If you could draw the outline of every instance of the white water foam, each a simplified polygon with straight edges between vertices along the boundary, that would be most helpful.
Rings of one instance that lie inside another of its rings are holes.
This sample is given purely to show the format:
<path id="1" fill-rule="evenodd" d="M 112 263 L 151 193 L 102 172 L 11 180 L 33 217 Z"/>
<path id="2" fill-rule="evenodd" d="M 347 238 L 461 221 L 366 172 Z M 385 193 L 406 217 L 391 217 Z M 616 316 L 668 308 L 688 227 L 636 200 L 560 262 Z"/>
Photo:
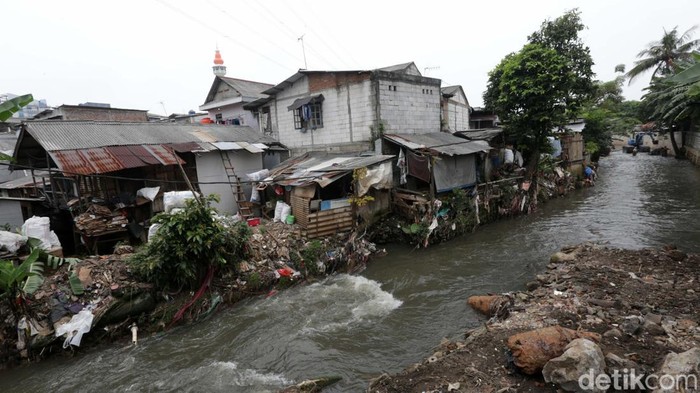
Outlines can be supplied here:
<path id="1" fill-rule="evenodd" d="M 380 283 L 361 276 L 339 275 L 328 282 L 310 285 L 304 295 L 305 301 L 317 310 L 308 314 L 305 325 L 301 328 L 301 333 L 323 333 L 346 329 L 351 325 L 364 322 L 370 319 L 386 316 L 402 305 L 402 301 L 394 298 L 392 294 L 381 289 Z M 317 309 L 325 309 L 319 313 Z"/>
<path id="2" fill-rule="evenodd" d="M 225 361 L 216 361 L 211 364 L 212 367 L 217 368 L 226 373 L 226 377 L 225 380 L 234 386 L 281 386 L 294 384 L 294 382 L 286 379 L 283 375 L 272 373 L 264 373 L 254 369 L 239 369 L 237 363 Z"/>

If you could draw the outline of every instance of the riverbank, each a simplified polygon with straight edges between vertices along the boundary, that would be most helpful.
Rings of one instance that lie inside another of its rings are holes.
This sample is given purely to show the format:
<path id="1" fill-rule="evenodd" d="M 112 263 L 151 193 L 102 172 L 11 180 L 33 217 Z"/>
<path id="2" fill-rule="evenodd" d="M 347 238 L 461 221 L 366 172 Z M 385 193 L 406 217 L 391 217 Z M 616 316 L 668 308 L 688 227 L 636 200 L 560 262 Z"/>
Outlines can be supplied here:
<path id="1" fill-rule="evenodd" d="M 72 356 L 87 348 L 117 342 L 128 343 L 132 337 L 131 327 L 137 326 L 137 335 L 142 338 L 162 333 L 177 325 L 190 324 L 205 319 L 221 308 L 231 306 L 244 299 L 259 296 L 274 296 L 280 290 L 294 286 L 310 283 L 334 273 L 353 272 L 363 268 L 371 256 L 383 253 L 374 244 L 354 234 L 340 234 L 320 240 L 306 241 L 297 226 L 264 220 L 262 225 L 250 228 L 252 232 L 247 242 L 245 258 L 234 263 L 232 268 L 216 273 L 200 297 L 189 291 L 162 292 L 136 274 L 130 260 L 135 250 L 130 246 L 117 246 L 113 255 L 89 256 L 74 264 L 64 263 L 55 270 L 45 266 L 43 284 L 30 295 L 26 295 L 19 322 L 5 302 L 0 303 L 0 369 L 36 362 L 51 356 Z M 56 334 L 62 326 L 73 321 L 79 315 L 91 315 L 88 330 L 77 343 Z M 83 287 L 82 293 L 75 293 L 69 279 L 73 271 Z"/>
<path id="2" fill-rule="evenodd" d="M 551 373 L 557 361 L 546 367 L 548 361 L 563 354 L 568 343 L 577 338 L 588 338 L 597 345 L 605 358 L 600 366 L 610 374 L 616 370 L 635 369 L 638 376 L 670 372 L 667 357 L 669 353 L 683 353 L 697 347 L 685 356 L 696 366 L 700 360 L 700 311 L 696 306 L 700 301 L 700 256 L 687 254 L 673 248 L 661 250 L 633 250 L 611 249 L 589 244 L 564 249 L 553 257 L 545 272 L 527 284 L 528 290 L 503 294 L 491 309 L 487 306 L 483 310 L 499 314 L 485 322 L 483 326 L 466 332 L 464 340 L 453 342 L 436 339 L 435 352 L 425 360 L 394 375 L 382 375 L 370 383 L 368 392 L 555 392 L 565 383 L 558 376 L 566 373 Z M 548 327 L 561 327 L 555 331 L 539 330 L 534 336 L 548 341 L 541 345 L 528 346 L 527 336 L 514 336 Z M 533 349 L 551 348 L 549 353 L 533 353 Z M 542 367 L 546 369 L 549 382 L 544 378 Z"/>

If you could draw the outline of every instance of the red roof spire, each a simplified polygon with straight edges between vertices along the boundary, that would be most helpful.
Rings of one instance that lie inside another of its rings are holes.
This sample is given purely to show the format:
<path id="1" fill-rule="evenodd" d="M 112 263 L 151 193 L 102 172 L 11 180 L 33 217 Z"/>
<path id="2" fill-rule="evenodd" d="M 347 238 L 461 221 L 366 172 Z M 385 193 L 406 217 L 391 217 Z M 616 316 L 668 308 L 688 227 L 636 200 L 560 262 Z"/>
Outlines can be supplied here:
<path id="1" fill-rule="evenodd" d="M 214 62 L 215 65 L 223 65 L 224 63 L 219 50 L 217 49 L 215 53 L 215 57 Z"/>

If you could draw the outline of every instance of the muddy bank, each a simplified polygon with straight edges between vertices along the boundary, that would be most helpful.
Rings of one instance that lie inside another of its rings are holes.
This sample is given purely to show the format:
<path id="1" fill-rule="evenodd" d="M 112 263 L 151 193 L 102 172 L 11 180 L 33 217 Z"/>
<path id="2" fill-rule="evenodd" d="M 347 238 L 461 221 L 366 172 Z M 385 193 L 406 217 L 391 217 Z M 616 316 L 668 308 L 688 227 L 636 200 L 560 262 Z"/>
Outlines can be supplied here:
<path id="1" fill-rule="evenodd" d="M 113 255 L 89 256 L 73 264 L 65 263 L 55 270 L 46 266 L 44 273 L 44 282 L 38 290 L 24 297 L 19 318 L 15 317 L 5 301 L 0 304 L 0 369 L 36 362 L 50 356 L 73 356 L 86 348 L 118 341 L 127 344 L 132 338 L 132 327 L 136 325 L 138 338 L 162 333 L 177 325 L 192 323 L 207 318 L 221 308 L 230 306 L 243 299 L 256 296 L 274 296 L 279 291 L 292 286 L 309 283 L 337 272 L 353 272 L 362 269 L 372 255 L 380 255 L 381 251 L 373 244 L 355 234 L 338 234 L 322 240 L 307 241 L 297 226 L 265 221 L 262 225 L 251 228 L 252 232 L 246 244 L 246 254 L 244 259 L 232 262 L 229 269 L 217 271 L 205 292 L 194 302 L 195 292 L 182 290 L 171 292 L 160 291 L 135 273 L 130 261 L 134 248 L 130 246 L 117 246 Z M 84 334 L 77 345 L 56 332 L 79 315 L 88 315 L 88 310 L 92 318 L 89 332 Z M 83 286 L 83 293 L 75 293 L 69 279 L 74 272 Z"/>
<path id="2" fill-rule="evenodd" d="M 634 369 L 637 376 L 674 372 L 672 360 L 680 358 L 669 353 L 680 353 L 691 371 L 700 361 L 700 311 L 696 307 L 700 302 L 700 257 L 673 249 L 632 251 L 608 248 L 588 244 L 567 248 L 553 257 L 546 271 L 527 284 L 527 291 L 504 294 L 480 308 L 495 317 L 485 317 L 483 326 L 466 332 L 464 340 L 457 342 L 442 341 L 436 336 L 435 352 L 420 363 L 411 366 L 396 375 L 382 375 L 371 382 L 368 392 L 545 392 L 570 391 L 565 379 L 567 367 L 581 365 L 582 359 L 588 359 L 603 373 Z M 533 331 L 536 345 L 530 345 Z M 464 312 L 473 312 L 466 304 Z M 579 356 L 571 362 L 571 354 Z"/>

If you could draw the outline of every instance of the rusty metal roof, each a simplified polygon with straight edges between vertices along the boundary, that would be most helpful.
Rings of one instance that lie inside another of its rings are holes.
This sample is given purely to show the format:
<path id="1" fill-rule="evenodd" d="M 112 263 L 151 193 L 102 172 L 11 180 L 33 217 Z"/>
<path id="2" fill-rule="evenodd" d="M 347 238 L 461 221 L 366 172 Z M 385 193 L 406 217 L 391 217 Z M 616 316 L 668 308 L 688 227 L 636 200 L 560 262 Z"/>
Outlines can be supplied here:
<path id="1" fill-rule="evenodd" d="M 243 148 L 252 153 L 263 152 L 267 145 L 278 143 L 273 139 L 244 126 L 200 125 L 194 124 L 163 123 L 128 123 L 77 121 L 31 121 L 26 124 L 22 132 L 27 133 L 47 151 L 61 170 L 67 174 L 87 174 L 104 173 L 150 165 L 172 165 L 186 162 L 172 152 L 198 152 L 218 149 L 218 144 Z"/>
<path id="2" fill-rule="evenodd" d="M 77 151 L 94 169 L 94 173 L 106 173 L 125 169 L 125 166 L 107 151 L 107 150 L 99 148 L 92 149 L 88 149 Z"/>
<path id="3" fill-rule="evenodd" d="M 259 143 L 277 143 L 275 140 L 258 132 L 247 126 L 223 125 L 211 125 L 168 123 L 131 123 L 80 121 L 28 121 L 24 128 L 46 151 L 72 150 L 113 146 L 168 144 L 181 144 L 191 142 L 236 142 Z"/>

